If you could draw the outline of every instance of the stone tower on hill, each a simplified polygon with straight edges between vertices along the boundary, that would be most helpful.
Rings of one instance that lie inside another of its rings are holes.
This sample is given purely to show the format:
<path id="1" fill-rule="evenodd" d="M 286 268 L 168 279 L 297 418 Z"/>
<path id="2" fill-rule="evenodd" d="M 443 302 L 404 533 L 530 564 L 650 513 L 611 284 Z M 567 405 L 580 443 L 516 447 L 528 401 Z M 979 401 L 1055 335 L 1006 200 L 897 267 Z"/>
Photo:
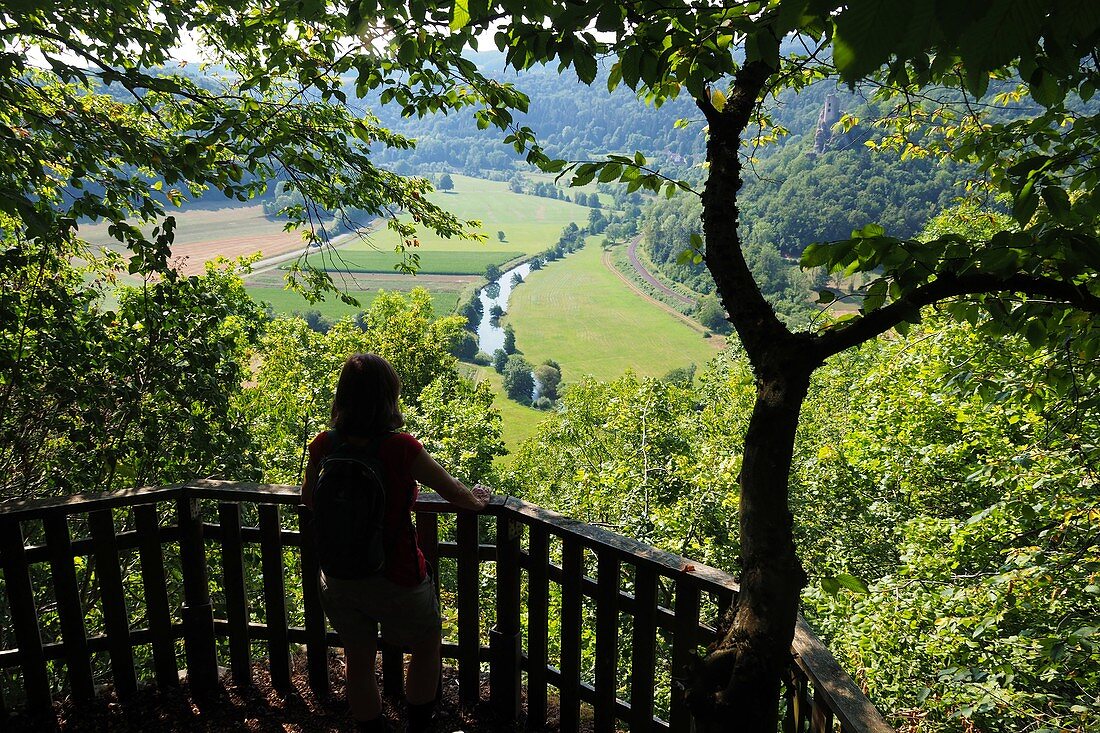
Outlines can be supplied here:
<path id="1" fill-rule="evenodd" d="M 838 98 L 833 94 L 828 94 L 819 115 L 814 138 L 813 152 L 822 153 L 832 138 L 831 128 L 840 118 L 841 113 Z"/>

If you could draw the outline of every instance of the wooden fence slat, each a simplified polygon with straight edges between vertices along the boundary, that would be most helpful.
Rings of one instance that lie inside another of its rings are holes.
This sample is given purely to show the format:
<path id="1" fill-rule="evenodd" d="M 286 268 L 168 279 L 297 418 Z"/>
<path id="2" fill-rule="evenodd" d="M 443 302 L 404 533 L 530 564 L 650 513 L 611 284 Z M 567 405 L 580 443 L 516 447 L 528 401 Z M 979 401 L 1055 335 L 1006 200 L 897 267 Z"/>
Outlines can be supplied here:
<path id="1" fill-rule="evenodd" d="M 50 554 L 51 571 L 65 652 L 65 661 L 71 694 L 76 700 L 85 702 L 94 698 L 94 686 L 91 668 L 91 657 L 87 642 L 87 635 L 77 579 L 74 566 L 74 557 L 67 518 L 62 515 L 55 515 L 43 519 L 45 537 Z"/>
<path id="2" fill-rule="evenodd" d="M 101 604 L 115 689 L 120 699 L 127 699 L 137 692 L 137 682 L 132 649 L 129 633 L 129 619 L 121 573 L 120 560 L 115 537 L 115 529 L 112 509 L 101 509 L 89 514 L 88 520 L 95 549 L 96 571 L 100 592 Z"/>
<path id="3" fill-rule="evenodd" d="M 51 708 L 51 696 L 40 630 L 28 565 L 25 558 L 25 548 L 20 522 L 14 517 L 0 515 L 0 552 L 12 623 L 19 650 L 25 691 L 28 708 L 35 712 L 45 712 Z"/>
<path id="4" fill-rule="evenodd" d="M 491 658 L 490 677 L 490 688 L 494 706 L 503 719 L 517 720 L 521 712 L 522 674 L 521 670 L 522 640 L 520 597 L 520 577 L 519 560 L 522 526 L 516 520 L 503 515 L 497 517 L 496 531 L 497 539 L 496 580 L 496 624 L 490 635 Z"/>
<path id="5" fill-rule="evenodd" d="M 532 524 L 529 529 L 528 612 L 528 633 L 527 646 L 528 660 L 527 719 L 530 729 L 545 726 L 547 709 L 547 687 L 549 592 L 549 549 L 548 534 L 543 526 Z"/>
<path id="6" fill-rule="evenodd" d="M 175 641 L 169 604 L 157 504 L 144 504 L 133 507 L 135 523 L 139 537 L 138 547 L 146 609 L 147 626 L 151 630 L 155 680 L 159 687 L 178 686 L 179 680 Z"/>
<path id="7" fill-rule="evenodd" d="M 437 602 L 440 598 L 440 574 L 438 562 L 440 556 L 439 551 L 438 516 L 435 512 L 417 511 L 415 523 L 418 545 L 424 557 L 431 575 Z M 437 685 L 436 697 L 437 701 L 442 698 L 442 667 L 441 665 L 439 681 Z"/>
<path id="8" fill-rule="evenodd" d="M 382 662 L 383 684 L 383 692 L 390 697 L 397 699 L 403 699 L 405 692 L 404 667 L 404 652 L 402 648 L 382 640 L 379 646 Z"/>
<path id="9" fill-rule="evenodd" d="M 670 705 L 670 728 L 673 733 L 688 733 L 692 727 L 691 715 L 685 700 L 683 684 L 686 672 L 697 649 L 700 611 L 700 590 L 684 577 L 678 577 L 675 583 L 675 626 L 673 638 L 672 671 L 673 686 Z"/>
<path id="10" fill-rule="evenodd" d="M 796 673 L 794 668 L 787 669 L 787 676 L 784 682 L 784 689 L 783 693 L 785 704 L 785 709 L 781 724 L 783 733 L 800 733 L 797 729 L 796 708 L 798 675 Z"/>
<path id="11" fill-rule="evenodd" d="M 188 683 L 190 688 L 195 694 L 204 695 L 214 692 L 218 686 L 218 667 L 212 608 L 209 592 L 208 573 L 200 499 L 184 495 L 176 501 L 180 538 L 180 561 L 184 590 L 184 602 L 181 614 L 184 626 L 184 636 Z"/>
<path id="12" fill-rule="evenodd" d="M 656 662 L 657 580 L 655 570 L 645 566 L 636 566 L 635 571 L 635 610 L 633 622 L 630 701 L 631 711 L 631 733 L 649 733 L 652 729 L 654 705 L 654 670 Z"/>
<path id="13" fill-rule="evenodd" d="M 439 575 L 438 568 L 439 550 L 438 527 L 438 515 L 433 512 L 416 512 L 416 519 L 417 543 L 432 574 L 437 593 L 439 589 Z"/>
<path id="14" fill-rule="evenodd" d="M 251 663 L 251 648 L 248 625 L 249 621 L 248 601 L 245 580 L 243 548 L 241 529 L 240 506 L 234 502 L 220 502 L 218 506 L 221 540 L 222 567 L 228 634 L 228 641 L 232 679 L 239 685 L 251 685 L 253 681 Z"/>
<path id="15" fill-rule="evenodd" d="M 563 538 L 562 557 L 562 601 L 560 646 L 561 654 L 560 713 L 560 733 L 576 733 L 579 728 L 580 682 L 580 659 L 582 604 L 581 586 L 583 574 L 583 546 L 571 538 Z"/>
<path id="16" fill-rule="evenodd" d="M 615 733 L 616 707 L 618 675 L 618 610 L 619 580 L 621 563 L 618 557 L 609 552 L 599 552 L 597 559 L 596 636 L 594 725 L 595 733 Z"/>
<path id="17" fill-rule="evenodd" d="M 291 687 L 288 629 L 284 577 L 283 549 L 280 527 L 280 506 L 276 504 L 259 504 L 261 539 L 262 574 L 264 583 L 265 617 L 268 634 L 267 647 L 272 686 L 277 690 L 286 691 Z"/>
<path id="18" fill-rule="evenodd" d="M 458 550 L 457 571 L 459 654 L 458 662 L 459 696 L 463 703 L 477 703 L 480 693 L 479 632 L 478 541 L 478 514 L 463 511 L 457 514 L 457 532 Z"/>
<path id="19" fill-rule="evenodd" d="M 795 702 L 795 714 L 796 730 L 800 733 L 809 729 L 811 717 L 810 704 L 807 680 L 800 676 L 796 687 Z"/>
<path id="20" fill-rule="evenodd" d="M 304 620 L 307 637 L 307 673 L 311 689 L 320 696 L 326 696 L 330 690 L 330 682 L 328 668 L 328 648 L 325 617 L 320 597 L 319 580 L 319 563 L 314 542 L 311 510 L 300 504 L 297 509 L 301 541 L 300 548 L 300 570 L 303 587 Z"/>
<path id="21" fill-rule="evenodd" d="M 815 688 L 813 699 L 811 727 L 812 733 L 832 733 L 834 715 L 827 705 L 823 695 Z"/>

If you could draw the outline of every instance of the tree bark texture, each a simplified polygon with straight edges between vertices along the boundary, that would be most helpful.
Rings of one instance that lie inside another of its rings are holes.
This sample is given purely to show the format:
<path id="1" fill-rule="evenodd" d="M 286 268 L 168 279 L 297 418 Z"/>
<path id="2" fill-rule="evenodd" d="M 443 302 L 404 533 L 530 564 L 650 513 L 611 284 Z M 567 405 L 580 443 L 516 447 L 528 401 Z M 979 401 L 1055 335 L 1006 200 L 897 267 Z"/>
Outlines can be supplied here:
<path id="1" fill-rule="evenodd" d="M 788 505 L 789 476 L 800 409 L 807 392 L 810 375 L 822 360 L 818 345 L 808 334 L 795 334 L 787 329 L 761 294 L 743 256 L 738 229 L 736 195 L 741 185 L 740 140 L 761 92 L 773 70 L 757 61 L 743 67 L 722 111 L 699 101 L 709 123 L 708 156 L 710 172 L 703 195 L 703 220 L 707 263 L 732 323 L 745 348 L 756 378 L 757 397 L 745 439 L 740 484 L 741 591 L 720 627 L 720 638 L 711 646 L 691 686 L 689 697 L 698 733 L 734 731 L 773 733 L 777 730 L 781 680 L 788 666 L 801 589 L 807 580 L 793 545 L 793 518 Z"/>

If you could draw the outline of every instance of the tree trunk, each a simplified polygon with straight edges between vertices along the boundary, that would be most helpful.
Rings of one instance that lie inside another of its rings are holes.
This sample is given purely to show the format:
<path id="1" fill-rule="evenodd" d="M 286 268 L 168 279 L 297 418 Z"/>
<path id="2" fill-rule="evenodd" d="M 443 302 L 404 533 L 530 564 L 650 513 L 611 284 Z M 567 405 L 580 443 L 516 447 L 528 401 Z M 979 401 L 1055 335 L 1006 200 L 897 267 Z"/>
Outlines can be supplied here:
<path id="1" fill-rule="evenodd" d="M 709 123 L 708 156 L 710 171 L 702 197 L 707 266 L 754 370 L 758 394 L 745 439 L 740 480 L 741 592 L 720 627 L 719 639 L 712 645 L 687 695 L 700 733 L 727 731 L 776 733 L 781 678 L 791 661 L 790 651 L 805 574 L 795 551 L 792 532 L 793 519 L 788 504 L 789 476 L 797 424 L 812 372 L 823 360 L 813 336 L 791 333 L 762 296 L 743 255 L 738 228 L 736 194 L 741 185 L 740 140 L 763 89 L 774 70 L 761 62 L 750 62 L 739 70 L 725 105 L 719 111 L 705 99 L 698 102 Z"/>
<path id="2" fill-rule="evenodd" d="M 788 481 L 799 411 L 808 387 L 808 374 L 785 374 L 758 381 L 757 398 L 746 436 L 740 482 L 741 592 L 720 626 L 725 632 L 711 648 L 689 696 L 699 733 L 735 731 L 776 733 L 781 679 L 788 664 L 801 591 L 807 579 L 795 551 L 792 533 L 793 519 L 788 507 Z"/>

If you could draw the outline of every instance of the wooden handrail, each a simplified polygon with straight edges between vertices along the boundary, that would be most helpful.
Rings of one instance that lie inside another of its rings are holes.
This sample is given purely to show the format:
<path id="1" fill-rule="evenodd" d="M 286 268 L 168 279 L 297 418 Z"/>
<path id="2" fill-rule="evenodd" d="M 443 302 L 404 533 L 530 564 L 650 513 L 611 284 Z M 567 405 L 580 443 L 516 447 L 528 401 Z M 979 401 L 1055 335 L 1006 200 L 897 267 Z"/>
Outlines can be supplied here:
<path id="1" fill-rule="evenodd" d="M 273 684 L 290 685 L 288 644 L 306 642 L 310 685 L 328 690 L 327 647 L 333 642 L 312 583 L 303 583 L 305 628 L 289 628 L 282 582 L 285 547 L 296 548 L 302 579 L 317 575 L 307 511 L 283 510 L 284 519 L 298 512 L 298 531 L 285 529 L 278 505 L 298 506 L 300 489 L 293 486 L 200 480 L 181 484 L 44 500 L 0 503 L 0 559 L 17 648 L 0 650 L 0 668 L 22 666 L 26 705 L 48 707 L 51 698 L 46 660 L 65 660 L 71 691 L 86 699 L 92 687 L 86 673 L 90 649 L 111 652 L 111 677 L 120 695 L 134 691 L 133 647 L 152 640 L 157 684 L 176 682 L 173 638 L 185 640 L 188 676 L 194 689 L 217 685 L 217 638 L 227 638 L 235 681 L 250 682 L 250 642 L 265 640 Z M 480 694 L 480 663 L 489 659 L 491 699 L 504 715 L 520 715 L 520 668 L 528 671 L 527 720 L 534 726 L 546 721 L 547 685 L 557 687 L 562 733 L 578 728 L 581 701 L 593 704 L 595 729 L 608 732 L 625 723 L 633 730 L 688 731 L 691 722 L 683 699 L 672 690 L 666 713 L 655 713 L 655 685 L 655 671 L 658 633 L 670 640 L 673 675 L 684 668 L 700 645 L 713 637 L 714 618 L 701 618 L 702 608 L 721 610 L 733 602 L 739 587 L 730 574 L 512 497 L 493 497 L 485 512 L 493 521 L 459 510 L 433 493 L 423 493 L 415 504 L 420 545 L 433 566 L 444 556 L 457 559 L 458 645 L 445 644 L 445 653 L 458 662 L 461 699 L 474 703 Z M 795 631 L 785 730 L 890 733 L 891 729 L 800 615 Z M 119 598 L 100 634 L 88 636 L 75 588 L 72 558 L 93 554 L 98 564 L 116 567 L 96 574 L 104 598 Z M 31 567 L 48 569 L 58 594 L 63 639 L 43 643 L 29 577 Z M 148 628 L 130 628 L 118 567 L 122 551 L 139 549 Z M 496 564 L 495 627 L 489 631 L 490 647 L 481 647 L 479 618 L 493 601 L 478 598 L 482 562 Z M 247 585 L 261 570 L 245 568 L 245 546 L 260 547 L 264 593 L 252 601 L 266 608 L 264 623 L 250 622 Z M 561 668 L 549 664 L 547 644 L 549 597 L 560 592 Z M 165 596 L 165 543 L 178 543 L 184 595 Z M 593 622 L 597 663 L 593 679 L 582 680 L 581 627 Z M 382 650 L 387 690 L 400 692 L 400 650 Z M 440 542 L 437 515 L 458 514 L 455 542 Z M 91 538 L 70 539 L 67 523 L 76 514 L 90 517 Z M 138 531 L 117 532 L 112 509 L 132 508 Z M 619 652 L 619 614 L 633 617 L 629 656 Z M 241 527 L 241 503 L 259 506 L 259 527 Z M 218 617 L 207 590 L 208 578 L 216 576 L 224 589 Z M 157 505 L 175 505 L 176 523 L 161 527 Z M 657 590 L 661 578 L 673 588 L 669 607 L 659 605 Z M 218 503 L 217 525 L 202 515 L 203 503 Z M 207 568 L 210 544 L 219 545 L 220 568 Z M 585 600 L 596 605 L 594 618 L 585 623 L 582 611 Z M 622 568 L 632 568 L 632 588 L 622 587 Z M 42 545 L 26 547 L 24 523 Z M 629 685 L 620 679 L 619 657 L 630 669 Z M 560 565 L 554 564 L 551 548 L 561 545 Z M 527 550 L 521 547 L 523 530 L 531 536 Z M 481 534 L 494 535 L 497 541 L 486 544 Z M 526 605 L 519 588 L 526 579 Z"/>

